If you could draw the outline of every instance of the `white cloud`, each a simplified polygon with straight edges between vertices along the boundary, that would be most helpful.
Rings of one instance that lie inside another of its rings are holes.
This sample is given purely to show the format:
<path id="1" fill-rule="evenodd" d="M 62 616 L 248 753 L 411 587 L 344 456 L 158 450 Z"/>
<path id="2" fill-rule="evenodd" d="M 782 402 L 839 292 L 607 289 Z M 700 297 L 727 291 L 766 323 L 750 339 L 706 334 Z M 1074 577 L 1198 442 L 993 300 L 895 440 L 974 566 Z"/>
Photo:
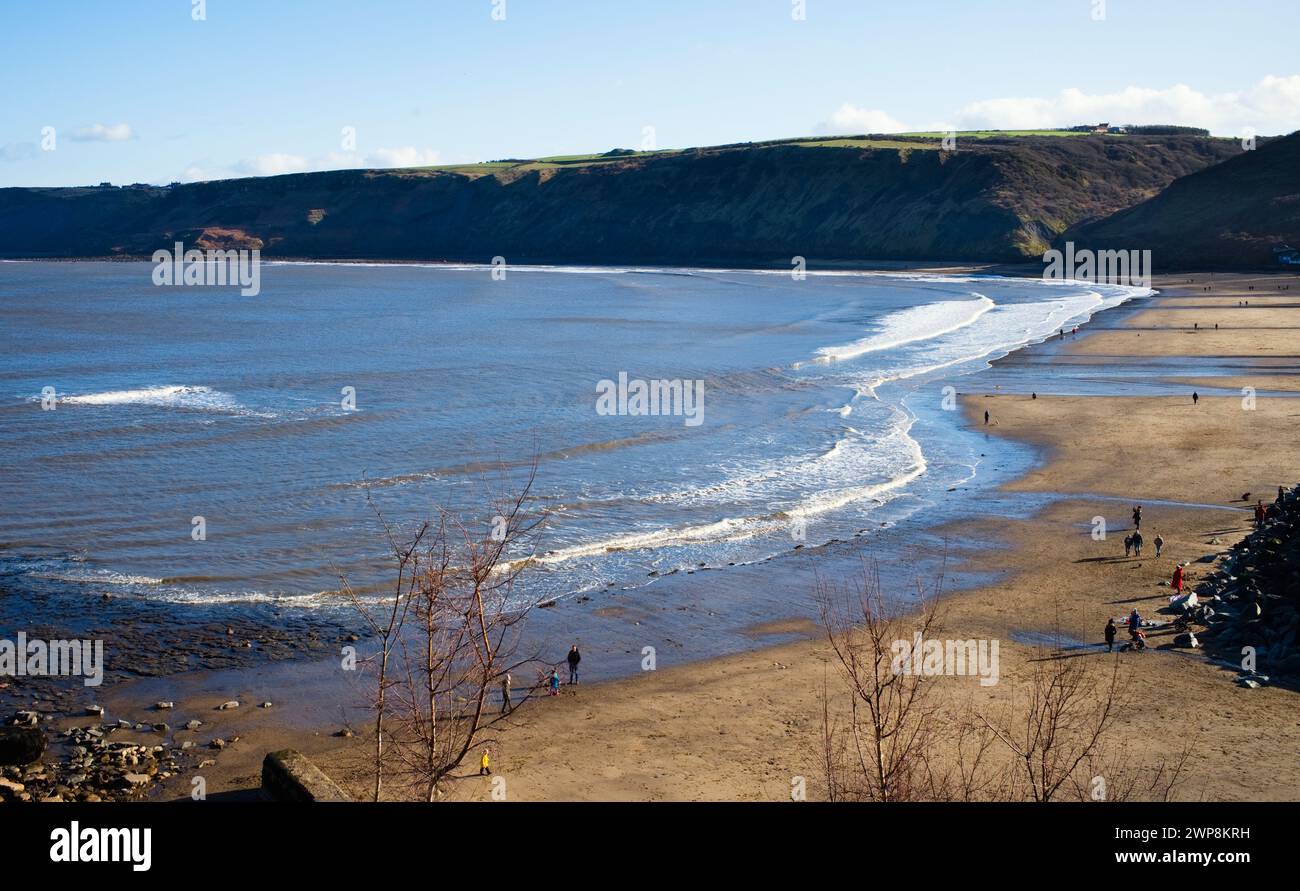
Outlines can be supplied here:
<path id="1" fill-rule="evenodd" d="M 306 170 L 308 166 L 307 160 L 300 156 L 283 153 L 272 153 L 242 160 L 234 165 L 234 170 L 239 173 L 256 176 L 271 176 L 288 173 L 302 172 Z"/>
<path id="2" fill-rule="evenodd" d="M 908 128 L 883 110 L 860 108 L 846 102 L 815 130 L 819 133 L 887 133 L 914 130 L 1043 129 L 1106 121 L 1115 124 L 1168 124 L 1203 127 L 1218 135 L 1237 136 L 1252 132 L 1269 135 L 1284 134 L 1300 129 L 1300 75 L 1281 76 L 1269 75 L 1242 91 L 1205 94 L 1181 83 L 1161 89 L 1133 86 L 1109 93 L 1089 93 L 1077 88 L 1065 89 L 1053 96 L 1001 97 L 969 103 L 957 111 L 950 126 L 930 124 Z"/>
<path id="3" fill-rule="evenodd" d="M 845 101 L 826 121 L 818 125 L 817 132 L 827 134 L 877 134 L 905 132 L 908 128 L 885 111 L 874 109 L 863 109 Z"/>
<path id="4" fill-rule="evenodd" d="M 437 165 L 440 161 L 440 153 L 430 149 L 419 149 L 413 146 L 394 148 L 378 148 L 368 153 L 348 152 L 332 152 L 313 158 L 287 153 L 271 153 L 244 159 L 226 168 L 206 168 L 193 163 L 181 176 L 181 181 L 188 182 L 246 176 L 270 176 L 292 173 L 361 168 L 393 168 Z"/>
<path id="5" fill-rule="evenodd" d="M 134 135 L 131 126 L 126 123 L 107 125 L 97 123 L 75 130 L 69 136 L 72 140 L 82 142 L 113 142 L 126 141 L 132 139 Z"/>
<path id="6" fill-rule="evenodd" d="M 1239 135 L 1248 129 L 1265 134 L 1282 134 L 1300 128 L 1300 75 L 1281 77 L 1269 75 L 1243 91 L 1205 94 L 1183 84 L 1160 89 L 1131 86 L 1112 93 L 1091 94 L 1075 88 L 1067 89 L 1051 97 L 1006 97 L 971 103 L 960 110 L 957 115 L 960 129 L 1035 129 L 1106 121 L 1118 124 L 1171 124 L 1203 127 L 1218 135 Z"/>
<path id="7" fill-rule="evenodd" d="M 389 168 L 400 167 L 433 166 L 440 163 L 440 153 L 429 149 L 420 150 L 412 146 L 405 146 L 394 149 L 380 148 L 366 155 L 364 166 Z"/>

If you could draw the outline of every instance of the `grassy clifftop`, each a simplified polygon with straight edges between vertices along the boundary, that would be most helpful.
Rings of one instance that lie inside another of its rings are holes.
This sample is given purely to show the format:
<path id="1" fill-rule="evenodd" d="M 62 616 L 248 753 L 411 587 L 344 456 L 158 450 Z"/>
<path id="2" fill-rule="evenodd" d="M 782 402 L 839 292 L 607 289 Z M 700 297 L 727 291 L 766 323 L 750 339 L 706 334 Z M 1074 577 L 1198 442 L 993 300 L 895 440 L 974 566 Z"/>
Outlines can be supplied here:
<path id="1" fill-rule="evenodd" d="M 941 151 L 938 139 L 919 137 L 859 137 L 786 141 L 673 151 L 571 157 L 390 171 L 357 170 L 220 181 L 168 187 L 0 189 L 0 256 L 144 256 L 181 238 L 188 246 L 260 246 L 265 256 L 486 261 L 499 254 L 511 262 L 788 263 L 794 254 L 821 260 L 966 260 L 1015 261 L 1037 257 L 1061 232 L 1147 201 L 1175 180 L 1242 153 L 1236 141 L 1187 136 L 1124 137 L 1118 136 L 959 138 L 956 152 Z"/>

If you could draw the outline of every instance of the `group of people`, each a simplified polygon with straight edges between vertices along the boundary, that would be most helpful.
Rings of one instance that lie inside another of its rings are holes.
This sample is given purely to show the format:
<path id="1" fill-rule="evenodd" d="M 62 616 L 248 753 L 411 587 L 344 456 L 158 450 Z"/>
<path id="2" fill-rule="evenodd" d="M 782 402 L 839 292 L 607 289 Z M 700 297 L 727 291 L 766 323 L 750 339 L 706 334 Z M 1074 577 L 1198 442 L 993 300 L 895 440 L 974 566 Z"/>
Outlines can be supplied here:
<path id="1" fill-rule="evenodd" d="M 501 678 L 501 714 L 506 715 L 513 711 L 512 689 L 513 677 L 508 670 Z M 566 657 L 568 669 L 568 683 L 574 685 L 578 684 L 579 666 L 582 657 L 576 642 L 571 648 Z M 545 678 L 543 685 L 550 696 L 558 696 L 561 682 L 557 667 L 553 666 L 549 674 Z M 480 776 L 491 775 L 490 749 L 485 748 L 480 759 Z"/>
<path id="2" fill-rule="evenodd" d="M 1123 539 L 1126 557 L 1133 556 L 1141 557 L 1143 546 L 1145 542 L 1140 530 L 1142 515 L 1142 509 L 1141 505 L 1135 505 L 1132 512 L 1134 531 Z M 1156 550 L 1155 556 L 1160 558 L 1165 542 L 1163 537 L 1157 533 L 1153 541 Z"/>
<path id="3" fill-rule="evenodd" d="M 1143 620 L 1138 610 L 1134 607 L 1126 622 L 1129 632 L 1131 646 L 1136 649 L 1144 649 L 1146 645 L 1146 636 L 1142 629 Z M 1113 618 L 1109 618 L 1104 630 L 1104 634 L 1108 652 L 1112 651 L 1117 631 L 1117 627 Z"/>
<path id="4" fill-rule="evenodd" d="M 501 678 L 501 714 L 508 714 L 513 710 L 512 691 L 513 677 L 508 670 Z M 568 669 L 568 684 L 575 685 L 579 683 L 579 667 L 582 657 L 576 642 L 571 648 L 566 657 Z M 543 678 L 542 685 L 551 696 L 558 696 L 561 683 L 558 667 L 552 667 L 548 675 Z"/>

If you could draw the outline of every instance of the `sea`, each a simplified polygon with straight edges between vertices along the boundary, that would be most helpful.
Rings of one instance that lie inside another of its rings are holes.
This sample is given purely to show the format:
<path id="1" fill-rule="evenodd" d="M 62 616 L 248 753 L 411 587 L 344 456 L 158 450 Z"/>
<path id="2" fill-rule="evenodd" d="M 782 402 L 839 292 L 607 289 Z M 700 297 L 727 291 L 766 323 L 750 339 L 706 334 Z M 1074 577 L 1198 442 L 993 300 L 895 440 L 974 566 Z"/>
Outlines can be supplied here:
<path id="1" fill-rule="evenodd" d="M 956 517 L 978 514 L 1000 480 L 1028 463 L 1026 449 L 992 440 L 960 411 L 958 401 L 994 359 L 1087 322 L 1095 314 L 1151 292 L 1141 288 L 991 276 L 872 272 L 604 267 L 499 267 L 438 264 L 262 263 L 260 294 L 244 297 L 237 286 L 156 286 L 148 262 L 2 262 L 0 283 L 0 591 L 91 611 L 104 593 L 187 611 L 258 608 L 339 615 L 354 608 L 342 589 L 379 598 L 393 578 L 390 542 L 445 511 L 471 536 L 491 537 L 503 501 L 530 484 L 526 512 L 541 523 L 507 555 L 521 569 L 518 597 L 556 603 L 555 634 L 626 639 L 655 634 L 697 654 L 741 647 L 747 626 L 807 612 L 817 549 L 873 544 L 896 573 L 908 570 L 907 547 Z M 801 568 L 770 585 L 772 565 Z"/>

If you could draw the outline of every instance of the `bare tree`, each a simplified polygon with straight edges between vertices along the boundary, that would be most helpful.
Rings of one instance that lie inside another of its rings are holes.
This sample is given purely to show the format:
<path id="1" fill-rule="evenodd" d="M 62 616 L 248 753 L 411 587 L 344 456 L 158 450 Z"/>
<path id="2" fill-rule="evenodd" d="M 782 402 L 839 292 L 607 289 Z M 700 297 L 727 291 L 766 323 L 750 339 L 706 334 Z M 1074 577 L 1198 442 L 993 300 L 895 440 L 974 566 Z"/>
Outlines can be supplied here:
<path id="1" fill-rule="evenodd" d="M 1129 701 L 1128 685 L 1120 670 L 1118 657 L 1112 659 L 1109 669 L 1100 669 L 1093 661 L 1078 657 L 1045 656 L 1034 660 L 1027 704 L 1023 709 L 1011 709 L 995 721 L 984 720 L 986 725 L 1005 745 L 1015 761 L 1024 796 L 1034 801 L 1045 802 L 1057 799 L 1061 792 L 1077 788 L 1080 767 L 1101 754 L 1103 737 L 1114 725 Z"/>
<path id="2" fill-rule="evenodd" d="M 922 604 L 918 614 L 909 618 L 901 606 L 885 602 L 877 568 L 864 564 L 862 574 L 850 584 L 837 586 L 818 578 L 816 594 L 823 626 L 834 655 L 834 662 L 847 686 L 847 722 L 842 726 L 832 715 L 830 693 L 823 691 L 823 750 L 829 800 L 905 801 L 930 797 L 932 778 L 926 766 L 942 720 L 941 710 L 930 699 L 933 678 L 919 671 L 895 671 L 896 641 L 910 645 L 916 632 L 926 637 L 939 630 L 938 601 L 917 587 Z"/>
<path id="3" fill-rule="evenodd" d="M 1099 800 L 1122 802 L 1141 800 L 1169 802 L 1185 782 L 1188 766 L 1197 744 L 1197 737 L 1192 737 L 1171 759 L 1160 759 L 1152 764 L 1140 762 L 1132 757 L 1128 746 L 1123 743 L 1113 746 L 1104 744 L 1090 756 L 1083 770 L 1071 779 L 1073 795 L 1078 800 Z"/>
<path id="4" fill-rule="evenodd" d="M 822 681 L 822 765 L 829 800 L 894 801 L 915 800 L 1010 801 L 1171 799 L 1183 780 L 1196 741 L 1188 742 L 1178 757 L 1138 765 L 1123 744 L 1109 738 L 1132 699 L 1117 657 L 1107 663 L 1084 654 L 1068 656 L 1044 651 L 1033 662 L 1025 699 L 1011 700 L 996 718 L 985 717 L 973 697 L 963 705 L 933 694 L 937 676 L 921 671 L 899 670 L 898 653 L 915 652 L 915 634 L 927 640 L 941 633 L 937 588 L 929 598 L 918 585 L 919 605 L 887 602 L 875 567 L 867 567 L 851 584 L 836 586 L 818 578 L 816 591 L 823 627 L 844 685 L 838 692 Z"/>
<path id="5" fill-rule="evenodd" d="M 471 524 L 443 509 L 402 538 L 380 515 L 397 572 L 393 586 L 378 605 L 367 601 L 344 583 L 344 590 L 367 622 L 377 641 L 374 711 L 373 796 L 378 801 L 386 773 L 411 784 L 431 802 L 473 749 L 491 743 L 490 731 L 504 715 L 487 704 L 507 674 L 535 660 L 518 656 L 522 626 L 535 602 L 523 592 L 517 580 L 529 564 L 527 545 L 541 522 L 524 511 L 537 469 L 533 467 L 525 485 L 512 497 L 488 497 L 493 512 L 486 522 Z"/>

